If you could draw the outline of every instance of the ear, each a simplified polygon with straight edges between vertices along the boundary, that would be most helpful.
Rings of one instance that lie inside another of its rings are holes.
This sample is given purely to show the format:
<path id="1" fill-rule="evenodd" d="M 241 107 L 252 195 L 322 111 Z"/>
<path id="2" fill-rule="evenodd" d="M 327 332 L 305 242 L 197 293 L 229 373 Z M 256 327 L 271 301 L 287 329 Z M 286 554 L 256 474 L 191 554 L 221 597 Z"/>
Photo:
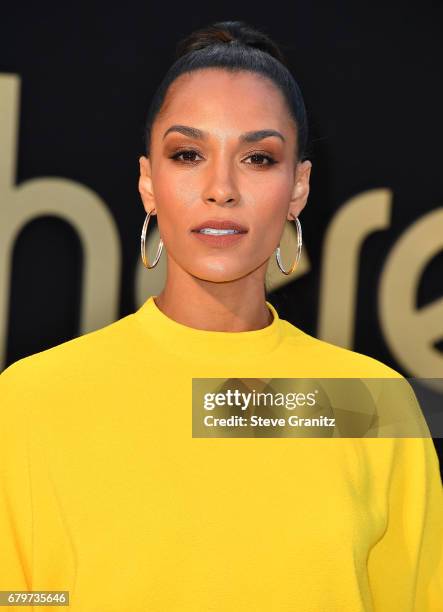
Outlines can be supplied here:
<path id="1" fill-rule="evenodd" d="M 142 156 L 139 158 L 140 174 L 138 187 L 145 210 L 147 213 L 151 211 L 155 214 L 155 201 L 152 183 L 151 172 L 151 164 L 149 158 Z"/>
<path id="2" fill-rule="evenodd" d="M 309 184 L 312 165 L 311 160 L 307 160 L 298 163 L 296 169 L 293 189 L 288 212 L 287 219 L 293 221 L 300 213 L 306 204 L 310 189 L 310 184 Z"/>

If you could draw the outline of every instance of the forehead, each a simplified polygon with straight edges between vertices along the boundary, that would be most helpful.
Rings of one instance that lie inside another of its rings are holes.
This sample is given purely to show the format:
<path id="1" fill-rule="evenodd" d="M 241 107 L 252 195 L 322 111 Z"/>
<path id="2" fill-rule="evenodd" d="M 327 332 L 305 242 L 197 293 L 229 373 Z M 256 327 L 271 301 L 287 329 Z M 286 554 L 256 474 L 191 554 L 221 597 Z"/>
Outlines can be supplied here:
<path id="1" fill-rule="evenodd" d="M 250 129 L 271 128 L 289 131 L 291 119 L 283 93 L 272 80 L 263 75 L 245 71 L 233 72 L 222 69 L 204 68 L 180 75 L 170 86 L 156 122 L 159 129 L 171 121 L 186 123 L 200 128 L 206 124 L 218 127 L 229 127 L 243 131 Z"/>

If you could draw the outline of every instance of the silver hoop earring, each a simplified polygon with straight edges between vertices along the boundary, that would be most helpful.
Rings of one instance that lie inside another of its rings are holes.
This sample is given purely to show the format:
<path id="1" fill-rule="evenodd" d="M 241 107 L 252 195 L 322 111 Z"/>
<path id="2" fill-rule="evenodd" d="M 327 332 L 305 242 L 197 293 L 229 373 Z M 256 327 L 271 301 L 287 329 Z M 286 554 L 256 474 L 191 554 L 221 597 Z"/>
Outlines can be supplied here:
<path id="1" fill-rule="evenodd" d="M 146 254 L 146 235 L 147 229 L 149 222 L 150 217 L 153 211 L 150 211 L 147 215 L 145 219 L 141 235 L 141 255 L 144 266 L 148 269 L 154 268 L 157 264 L 161 255 L 163 248 L 163 241 L 161 238 L 160 240 L 156 256 L 152 265 L 149 265 Z"/>
<path id="2" fill-rule="evenodd" d="M 297 216 L 295 219 L 296 224 L 297 236 L 297 250 L 296 259 L 291 267 L 287 272 L 283 267 L 281 257 L 280 244 L 276 250 L 276 258 L 278 266 L 282 273 L 286 275 L 289 275 L 294 272 L 295 268 L 296 268 L 300 258 L 302 246 L 302 234 L 301 225 Z"/>

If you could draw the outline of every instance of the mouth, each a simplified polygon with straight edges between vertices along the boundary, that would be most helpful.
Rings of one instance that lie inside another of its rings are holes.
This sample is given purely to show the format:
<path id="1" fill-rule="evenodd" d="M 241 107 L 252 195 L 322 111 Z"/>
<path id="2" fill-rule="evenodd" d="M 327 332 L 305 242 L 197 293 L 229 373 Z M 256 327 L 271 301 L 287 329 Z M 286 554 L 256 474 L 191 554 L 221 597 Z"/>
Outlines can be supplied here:
<path id="1" fill-rule="evenodd" d="M 192 231 L 197 231 L 202 234 L 209 235 L 227 235 L 232 234 L 245 233 L 235 229 L 217 229 L 209 227 L 205 228 L 203 228 L 199 230 L 194 230 Z"/>
<path id="2" fill-rule="evenodd" d="M 245 233 L 248 231 L 246 227 L 238 222 L 230 219 L 208 219 L 199 225 L 192 228 L 191 232 L 198 232 L 210 235 L 221 235 L 237 233 Z"/>
<path id="3" fill-rule="evenodd" d="M 209 219 L 192 229 L 191 231 L 195 236 L 197 238 L 210 246 L 217 247 L 223 247 L 231 245 L 235 243 L 243 237 L 249 231 L 246 227 L 236 221 L 227 219 L 222 220 L 218 219 Z"/>

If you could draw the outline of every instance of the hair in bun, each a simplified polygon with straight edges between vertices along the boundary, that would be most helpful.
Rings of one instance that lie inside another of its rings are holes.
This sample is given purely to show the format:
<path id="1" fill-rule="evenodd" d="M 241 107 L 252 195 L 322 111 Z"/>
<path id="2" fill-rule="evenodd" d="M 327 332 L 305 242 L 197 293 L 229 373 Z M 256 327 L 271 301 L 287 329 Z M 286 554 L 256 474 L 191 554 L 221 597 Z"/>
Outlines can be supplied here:
<path id="1" fill-rule="evenodd" d="M 171 83 L 182 74 L 205 68 L 217 67 L 234 72 L 243 71 L 254 72 L 268 77 L 282 92 L 297 130 L 297 144 L 295 154 L 296 161 L 302 161 L 305 157 L 308 138 L 308 126 L 306 109 L 300 89 L 289 69 L 285 58 L 278 45 L 266 34 L 242 21 L 225 21 L 215 23 L 194 31 L 179 42 L 176 47 L 175 61 L 168 71 L 152 99 L 145 126 L 145 142 L 146 154 L 150 156 L 150 146 L 152 125 L 163 104 L 166 94 Z"/>
<path id="2" fill-rule="evenodd" d="M 282 64 L 287 65 L 286 60 L 282 52 L 275 42 L 268 36 L 259 30 L 251 27 L 244 22 L 240 21 L 227 21 L 215 23 L 205 28 L 203 28 L 195 31 L 178 43 L 176 49 L 176 60 L 189 52 L 199 50 L 214 44 L 227 44 L 234 43 L 248 47 L 258 49 L 269 54 L 281 62 Z"/>

